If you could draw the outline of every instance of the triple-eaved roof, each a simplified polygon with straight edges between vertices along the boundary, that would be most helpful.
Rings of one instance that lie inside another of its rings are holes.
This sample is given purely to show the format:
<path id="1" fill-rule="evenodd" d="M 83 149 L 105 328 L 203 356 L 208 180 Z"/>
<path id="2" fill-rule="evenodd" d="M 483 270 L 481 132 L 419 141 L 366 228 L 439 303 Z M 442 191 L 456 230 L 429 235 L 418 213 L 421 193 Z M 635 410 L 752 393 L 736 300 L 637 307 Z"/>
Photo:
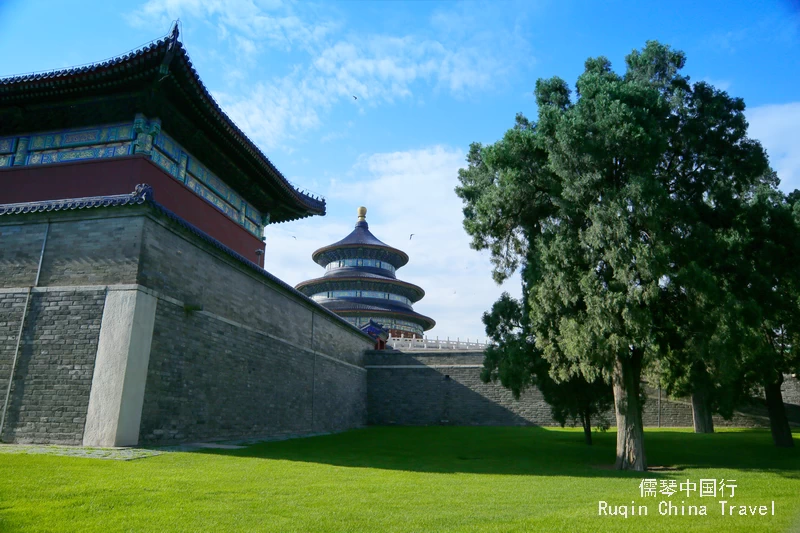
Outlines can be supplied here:
<path id="1" fill-rule="evenodd" d="M 392 264 L 396 268 L 400 268 L 408 263 L 409 258 L 406 253 L 382 242 L 369 231 L 368 223 L 364 220 L 359 220 L 352 232 L 338 242 L 320 248 L 313 252 L 312 259 L 323 267 L 332 261 L 352 257 L 362 257 L 366 249 L 372 249 L 380 253 L 376 256 Z"/>
<path id="2" fill-rule="evenodd" d="M 281 222 L 325 213 L 325 201 L 297 190 L 216 103 L 200 79 L 179 38 L 176 25 L 170 35 L 133 52 L 102 62 L 74 68 L 4 78 L 0 79 L 0 137 L 16 134 L 72 128 L 131 120 L 138 112 L 152 118 L 160 118 L 163 130 L 188 150 L 202 158 L 202 162 L 257 208 L 270 215 L 270 222 Z"/>

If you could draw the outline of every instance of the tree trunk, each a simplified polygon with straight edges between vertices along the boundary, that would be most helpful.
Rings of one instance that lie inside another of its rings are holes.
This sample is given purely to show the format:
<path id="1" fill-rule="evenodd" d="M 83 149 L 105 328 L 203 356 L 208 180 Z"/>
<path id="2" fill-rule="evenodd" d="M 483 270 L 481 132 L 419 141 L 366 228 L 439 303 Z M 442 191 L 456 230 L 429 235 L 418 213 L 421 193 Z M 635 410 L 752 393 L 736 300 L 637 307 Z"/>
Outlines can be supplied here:
<path id="1" fill-rule="evenodd" d="M 587 410 L 582 413 L 582 420 L 584 432 L 585 440 L 587 445 L 592 445 L 591 421 L 591 417 L 590 412 Z"/>
<path id="2" fill-rule="evenodd" d="M 779 374 L 778 379 L 768 382 L 764 384 L 766 401 L 770 422 L 771 432 L 775 446 L 780 447 L 793 447 L 794 445 L 792 434 L 782 397 L 781 389 L 781 385 L 783 381 L 783 376 Z"/>
<path id="3" fill-rule="evenodd" d="M 697 433 L 714 433 L 714 428 L 711 405 L 711 389 L 710 378 L 704 364 L 698 361 L 693 365 L 692 372 L 693 390 L 691 396 L 694 432 Z"/>
<path id="4" fill-rule="evenodd" d="M 703 391 L 694 391 L 691 396 L 694 433 L 714 433 L 714 427 L 712 415 L 707 396 Z"/>
<path id="5" fill-rule="evenodd" d="M 709 397 L 706 390 L 694 390 L 691 396 L 694 432 L 697 433 L 714 433 L 714 426 Z"/>
<path id="6" fill-rule="evenodd" d="M 643 350 L 635 348 L 628 357 L 618 357 L 615 363 L 612 379 L 617 427 L 616 468 L 623 470 L 646 471 L 647 467 L 644 446 L 642 415 L 642 407 L 640 401 L 640 383 L 643 354 Z"/>

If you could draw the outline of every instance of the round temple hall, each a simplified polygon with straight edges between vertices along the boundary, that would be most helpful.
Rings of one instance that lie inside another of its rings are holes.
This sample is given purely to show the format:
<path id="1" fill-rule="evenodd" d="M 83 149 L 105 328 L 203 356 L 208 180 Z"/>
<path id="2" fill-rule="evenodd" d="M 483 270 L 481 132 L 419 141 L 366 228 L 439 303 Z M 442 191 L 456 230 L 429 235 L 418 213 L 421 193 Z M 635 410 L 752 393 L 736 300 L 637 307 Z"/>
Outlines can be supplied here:
<path id="1" fill-rule="evenodd" d="M 424 332 L 434 327 L 436 321 L 414 311 L 411 305 L 423 298 L 425 293 L 421 287 L 396 279 L 396 270 L 407 264 L 409 259 L 407 254 L 382 242 L 371 233 L 366 218 L 366 207 L 358 207 L 358 220 L 353 231 L 342 240 L 317 250 L 311 255 L 314 261 L 326 269 L 323 277 L 301 282 L 296 289 L 360 328 L 368 325 L 371 320 L 387 329 L 392 337 L 410 337 L 421 338 Z"/>

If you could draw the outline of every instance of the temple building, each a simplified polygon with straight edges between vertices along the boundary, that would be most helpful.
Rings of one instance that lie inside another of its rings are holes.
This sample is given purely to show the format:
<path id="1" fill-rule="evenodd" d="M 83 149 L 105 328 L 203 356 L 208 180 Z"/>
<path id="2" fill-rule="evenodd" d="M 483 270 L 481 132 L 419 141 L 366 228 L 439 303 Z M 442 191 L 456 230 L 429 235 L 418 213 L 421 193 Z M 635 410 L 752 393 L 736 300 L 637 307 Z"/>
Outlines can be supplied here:
<path id="1" fill-rule="evenodd" d="M 326 270 L 324 276 L 297 284 L 296 289 L 359 328 L 369 326 L 371 321 L 388 329 L 392 337 L 407 337 L 422 338 L 425 331 L 435 327 L 435 320 L 414 311 L 412 305 L 424 297 L 425 293 L 421 287 L 396 279 L 396 270 L 409 263 L 407 254 L 382 242 L 371 233 L 366 218 L 366 207 L 358 207 L 358 219 L 354 230 L 342 240 L 316 250 L 312 255 L 312 259 Z"/>

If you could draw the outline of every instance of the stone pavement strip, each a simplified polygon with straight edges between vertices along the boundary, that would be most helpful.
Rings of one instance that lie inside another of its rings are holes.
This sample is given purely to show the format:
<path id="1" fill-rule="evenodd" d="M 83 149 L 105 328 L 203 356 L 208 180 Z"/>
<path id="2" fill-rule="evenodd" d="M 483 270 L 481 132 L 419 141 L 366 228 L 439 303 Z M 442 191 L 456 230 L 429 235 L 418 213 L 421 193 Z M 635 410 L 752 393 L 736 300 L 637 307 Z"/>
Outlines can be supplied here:
<path id="1" fill-rule="evenodd" d="M 205 449 L 236 450 L 245 448 L 258 443 L 279 441 L 295 438 L 306 438 L 330 434 L 326 432 L 315 433 L 274 435 L 213 442 L 201 442 L 159 447 L 155 449 L 131 448 L 124 447 L 116 448 L 107 448 L 55 445 L 11 444 L 0 444 L 0 454 L 35 454 L 117 460 L 131 460 L 152 457 L 171 452 L 190 452 Z"/>
<path id="2" fill-rule="evenodd" d="M 42 445 L 34 445 L 0 444 L 0 454 L 36 454 L 62 456 L 77 457 L 100 459 L 123 460 L 125 461 L 150 457 L 159 455 L 164 452 L 155 450 L 131 448 L 103 448 L 72 446 Z"/>

